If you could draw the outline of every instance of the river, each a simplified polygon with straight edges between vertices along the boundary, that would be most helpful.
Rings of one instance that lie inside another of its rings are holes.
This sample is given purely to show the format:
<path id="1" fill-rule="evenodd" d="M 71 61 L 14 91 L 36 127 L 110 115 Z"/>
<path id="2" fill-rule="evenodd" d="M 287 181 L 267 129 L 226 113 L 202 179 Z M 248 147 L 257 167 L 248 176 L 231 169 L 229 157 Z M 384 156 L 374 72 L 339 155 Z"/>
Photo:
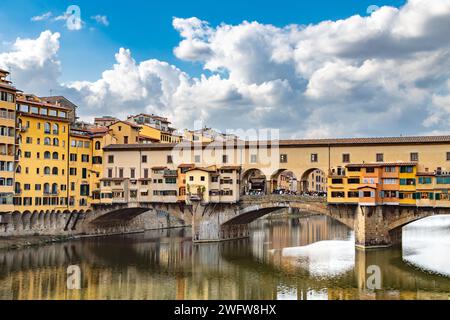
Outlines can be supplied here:
<path id="1" fill-rule="evenodd" d="M 292 217 L 262 219 L 252 225 L 250 239 L 230 242 L 196 245 L 192 243 L 189 229 L 180 229 L 152 231 L 140 234 L 85 239 L 25 249 L 0 252 L 0 299 L 178 299 L 286 299 L 290 300 L 347 299 L 450 299 L 450 217 L 434 217 L 417 222 L 405 228 L 403 234 L 403 248 L 393 248 L 366 252 L 354 249 L 354 233 L 343 225 L 323 216 L 312 216 L 304 218 Z M 379 273 L 379 282 L 376 288 L 370 285 L 373 266 Z M 69 266 L 70 280 L 67 284 Z"/>

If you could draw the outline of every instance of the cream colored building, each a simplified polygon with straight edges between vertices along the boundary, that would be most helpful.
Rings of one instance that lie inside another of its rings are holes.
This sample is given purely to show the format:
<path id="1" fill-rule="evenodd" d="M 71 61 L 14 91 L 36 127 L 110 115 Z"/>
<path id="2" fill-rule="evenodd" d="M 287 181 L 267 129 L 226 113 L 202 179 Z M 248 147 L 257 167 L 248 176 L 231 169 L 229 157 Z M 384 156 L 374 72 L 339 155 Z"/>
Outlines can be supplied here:
<path id="1" fill-rule="evenodd" d="M 265 179 L 266 187 L 257 189 L 269 193 L 273 191 L 275 186 L 273 182 L 285 171 L 291 171 L 299 181 L 308 181 L 312 173 L 321 178 L 322 174 L 316 175 L 319 169 L 328 176 L 344 168 L 351 163 L 388 162 L 395 162 L 399 161 L 408 162 L 414 159 L 417 163 L 417 170 L 421 172 L 431 172 L 435 170 L 450 171 L 450 136 L 431 136 L 429 137 L 408 137 L 386 138 L 305 140 L 294 140 L 282 141 L 272 146 L 260 145 L 252 143 L 230 145 L 226 143 L 219 143 L 203 144 L 197 143 L 133 145 L 112 145 L 105 148 L 105 159 L 112 157 L 114 161 L 105 163 L 105 173 L 110 172 L 110 176 L 104 177 L 110 179 L 123 179 L 128 178 L 127 174 L 133 168 L 137 179 L 144 177 L 145 169 L 149 170 L 155 167 L 164 167 L 171 171 L 176 171 L 179 165 L 184 163 L 193 164 L 197 168 L 233 166 L 242 168 L 240 178 L 242 182 L 240 186 L 241 194 L 248 193 L 247 185 L 249 177 Z M 173 186 L 162 185 L 158 190 L 167 191 L 174 190 Z M 249 175 L 249 172 L 260 172 L 256 175 Z M 254 185 L 258 185 L 259 181 L 254 180 Z M 142 162 L 144 155 L 146 162 Z"/>

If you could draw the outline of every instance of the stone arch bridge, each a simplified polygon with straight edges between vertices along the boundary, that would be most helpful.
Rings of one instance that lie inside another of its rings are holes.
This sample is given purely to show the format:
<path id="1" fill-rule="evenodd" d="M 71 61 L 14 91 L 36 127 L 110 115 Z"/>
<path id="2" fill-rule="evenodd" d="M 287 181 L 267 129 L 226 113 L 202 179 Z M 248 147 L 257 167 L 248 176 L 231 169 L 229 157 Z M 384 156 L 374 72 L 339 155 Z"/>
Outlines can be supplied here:
<path id="1" fill-rule="evenodd" d="M 401 243 L 403 227 L 418 220 L 437 215 L 450 214 L 450 209 L 444 208 L 425 208 L 390 206 L 378 206 L 370 207 L 354 205 L 327 205 L 325 198 L 276 195 L 268 196 L 242 197 L 240 202 L 236 204 L 217 203 L 203 204 L 199 202 L 195 202 L 190 205 L 174 204 L 134 203 L 103 207 L 98 207 L 93 214 L 87 216 L 82 223 L 83 232 L 96 234 L 111 233 L 111 227 L 117 232 L 130 232 L 140 216 L 150 211 L 165 212 L 178 222 L 178 226 L 192 226 L 193 241 L 199 243 L 204 242 L 225 241 L 249 237 L 249 224 L 264 216 L 282 209 L 291 208 L 297 209 L 300 213 L 309 215 L 314 214 L 325 215 L 344 224 L 354 231 L 356 246 L 367 248 L 385 247 Z"/>

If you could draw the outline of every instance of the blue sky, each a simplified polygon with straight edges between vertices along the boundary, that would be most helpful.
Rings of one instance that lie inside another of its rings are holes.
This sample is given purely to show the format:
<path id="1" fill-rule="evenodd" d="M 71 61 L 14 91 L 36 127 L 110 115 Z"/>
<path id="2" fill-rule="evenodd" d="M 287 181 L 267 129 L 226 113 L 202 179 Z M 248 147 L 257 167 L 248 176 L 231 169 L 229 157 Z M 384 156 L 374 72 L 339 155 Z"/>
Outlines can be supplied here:
<path id="1" fill-rule="evenodd" d="M 113 115 L 123 118 L 134 113 L 153 113 L 168 117 L 179 129 L 199 127 L 198 121 L 219 130 L 280 129 L 280 136 L 286 138 L 303 138 L 450 134 L 450 50 L 450 0 L 326 0 L 304 1 L 295 0 L 223 1 L 86 1 L 48 1 L 2 0 L 0 15 L 0 67 L 12 70 L 12 79 L 20 90 L 41 95 L 56 94 L 65 96 L 80 106 L 79 114 L 83 120 L 90 121 L 96 116 Z M 80 7 L 83 24 L 68 27 L 64 13 L 71 4 Z"/>
<path id="2" fill-rule="evenodd" d="M 261 0 L 257 1 L 235 0 L 220 1 L 202 0 L 187 1 L 173 0 L 163 1 L 115 0 L 41 1 L 21 0 L 2 0 L 0 16 L 0 42 L 13 42 L 17 37 L 34 38 L 42 31 L 47 29 L 61 33 L 61 48 L 58 55 L 62 65 L 61 81 L 89 80 L 94 82 L 102 72 L 114 63 L 114 55 L 121 46 L 131 50 L 135 59 L 139 61 L 152 58 L 169 62 L 194 75 L 199 75 L 202 71 L 201 64 L 181 61 L 174 56 L 172 51 L 180 40 L 179 34 L 172 26 L 173 17 L 189 18 L 194 16 L 207 21 L 212 25 L 227 24 L 239 24 L 244 20 L 270 24 L 280 27 L 290 24 L 308 24 L 328 20 L 343 19 L 355 14 L 367 16 L 367 8 L 372 5 L 402 6 L 406 0 L 319 0 L 311 1 L 289 0 Z M 60 20 L 56 22 L 51 20 L 32 22 L 31 17 L 38 16 L 51 11 L 54 17 L 63 14 L 68 6 L 75 4 L 81 8 L 81 16 L 86 25 L 80 31 L 68 31 Z M 109 22 L 108 26 L 99 25 L 91 17 L 96 15 L 106 15 Z"/>

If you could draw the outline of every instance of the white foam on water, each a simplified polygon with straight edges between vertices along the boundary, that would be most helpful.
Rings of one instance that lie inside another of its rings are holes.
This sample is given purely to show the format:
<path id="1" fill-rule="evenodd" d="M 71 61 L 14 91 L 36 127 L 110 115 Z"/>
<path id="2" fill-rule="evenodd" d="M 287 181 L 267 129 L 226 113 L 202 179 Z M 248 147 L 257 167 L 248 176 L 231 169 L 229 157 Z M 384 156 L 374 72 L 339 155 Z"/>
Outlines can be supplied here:
<path id="1" fill-rule="evenodd" d="M 282 256 L 287 257 L 296 258 L 296 264 L 303 269 L 308 270 L 312 277 L 334 277 L 346 273 L 354 268 L 355 258 L 355 252 L 354 243 L 351 241 L 323 241 L 302 247 L 286 248 L 282 250 Z"/>
<path id="2" fill-rule="evenodd" d="M 423 270 L 434 273 L 450 277 L 450 217 L 440 216 L 425 219 L 412 224 L 406 227 L 403 232 L 403 258 L 406 262 Z"/>

